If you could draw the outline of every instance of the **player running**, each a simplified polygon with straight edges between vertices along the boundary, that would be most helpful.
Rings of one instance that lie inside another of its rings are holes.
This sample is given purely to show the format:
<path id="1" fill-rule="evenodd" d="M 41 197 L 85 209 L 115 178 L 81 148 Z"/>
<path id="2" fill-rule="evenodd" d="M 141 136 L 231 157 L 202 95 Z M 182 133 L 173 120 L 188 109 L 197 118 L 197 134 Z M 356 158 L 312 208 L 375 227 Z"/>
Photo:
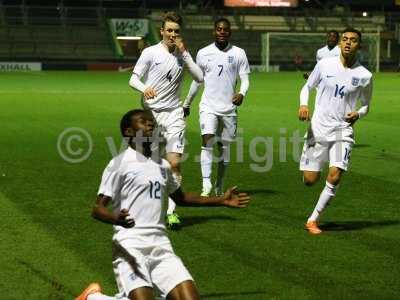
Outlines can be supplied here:
<path id="1" fill-rule="evenodd" d="M 134 68 L 132 76 L 129 83 L 132 88 L 139 90 L 142 94 L 142 103 L 144 108 L 151 110 L 157 126 L 158 134 L 160 134 L 166 139 L 166 158 L 170 164 L 173 173 L 179 182 L 181 182 L 180 162 L 184 148 L 185 123 L 183 110 L 180 104 L 180 88 L 183 80 L 184 66 L 186 66 L 189 72 L 195 81 L 203 81 L 203 76 L 202 71 L 193 60 L 184 43 L 181 37 L 182 18 L 174 12 L 170 12 L 165 15 L 160 32 L 162 37 L 162 41 L 155 45 L 144 49 Z M 177 214 L 174 213 L 175 205 L 174 201 L 169 201 L 168 210 L 168 223 L 171 227 L 180 224 Z"/>
<path id="2" fill-rule="evenodd" d="M 348 28 L 343 31 L 340 43 L 341 56 L 328 58 L 319 61 L 301 91 L 300 98 L 299 119 L 303 121 L 309 120 L 310 111 L 308 107 L 309 91 L 318 86 L 315 105 L 315 110 L 312 117 L 311 125 L 306 138 L 300 163 L 300 169 L 303 173 L 303 182 L 309 186 L 318 181 L 324 163 L 329 161 L 329 170 L 324 189 L 320 195 L 316 206 L 304 227 L 312 234 L 319 234 L 323 231 L 317 226 L 320 215 L 335 195 L 343 173 L 347 170 L 354 142 L 353 124 L 368 113 L 372 92 L 372 74 L 357 61 L 357 53 L 361 45 L 361 32 L 352 28 Z M 356 103 L 359 98 L 362 106 L 356 111 Z"/>
<path id="3" fill-rule="evenodd" d="M 317 50 L 316 56 L 316 60 L 317 62 L 321 60 L 322 59 L 330 57 L 339 57 L 340 55 L 340 49 L 338 45 L 339 39 L 339 32 L 335 30 L 331 30 L 327 33 L 326 40 L 326 46 L 323 47 Z"/>
<path id="4" fill-rule="evenodd" d="M 174 252 L 166 233 L 165 222 L 165 217 L 169 195 L 178 205 L 191 206 L 223 206 L 240 208 L 248 206 L 249 198 L 246 193 L 238 193 L 236 188 L 231 188 L 221 197 L 202 197 L 192 193 L 184 193 L 172 173 L 169 163 L 163 159 L 153 159 L 151 149 L 151 142 L 154 124 L 152 116 L 143 110 L 131 110 L 122 117 L 120 128 L 123 136 L 129 138 L 129 147 L 119 155 L 112 159 L 104 171 L 95 205 L 92 213 L 93 217 L 103 222 L 112 224 L 114 228 L 113 242 L 114 246 L 113 265 L 119 292 L 114 298 L 102 294 L 100 285 L 96 283 L 90 284 L 76 300 L 152 300 L 156 292 L 170 300 L 199 300 L 199 294 L 191 276 L 179 257 Z M 106 208 L 110 203 L 112 207 L 112 213 Z"/>
<path id="5" fill-rule="evenodd" d="M 237 107 L 241 105 L 249 87 L 249 81 L 248 76 L 250 70 L 245 51 L 238 47 L 231 45 L 229 41 L 231 36 L 231 26 L 229 20 L 222 18 L 214 22 L 214 33 L 215 41 L 211 44 L 199 50 L 196 61 L 204 73 L 204 90 L 200 104 L 200 126 L 202 138 L 201 159 L 201 169 L 203 181 L 202 196 L 208 196 L 212 189 L 211 177 L 213 157 L 213 149 L 216 139 L 220 155 L 215 190 L 216 195 L 220 195 L 223 190 L 223 182 L 226 170 L 230 160 L 229 145 L 235 139 L 237 127 Z M 190 106 L 194 98 L 200 87 L 200 82 L 193 81 L 190 88 L 189 92 L 183 105 L 186 115 L 190 114 Z M 236 83 L 239 76 L 241 83 L 239 92 L 235 93 Z"/>
<path id="6" fill-rule="evenodd" d="M 322 59 L 330 57 L 339 57 L 340 55 L 340 49 L 338 45 L 339 39 L 339 32 L 335 30 L 331 30 L 327 32 L 326 39 L 326 46 L 323 47 L 317 50 L 316 57 L 316 62 L 320 61 Z M 308 79 L 309 75 L 308 73 L 304 73 L 304 79 Z"/>

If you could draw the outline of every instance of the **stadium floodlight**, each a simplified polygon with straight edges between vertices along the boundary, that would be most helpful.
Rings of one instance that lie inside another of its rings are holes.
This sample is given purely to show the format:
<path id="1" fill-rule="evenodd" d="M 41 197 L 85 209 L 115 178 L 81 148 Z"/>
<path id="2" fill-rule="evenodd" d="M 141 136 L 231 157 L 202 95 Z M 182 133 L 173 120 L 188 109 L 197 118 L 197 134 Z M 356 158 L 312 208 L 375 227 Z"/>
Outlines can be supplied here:
<path id="1" fill-rule="evenodd" d="M 144 37 L 136 36 L 117 36 L 117 39 L 120 40 L 140 40 Z"/>

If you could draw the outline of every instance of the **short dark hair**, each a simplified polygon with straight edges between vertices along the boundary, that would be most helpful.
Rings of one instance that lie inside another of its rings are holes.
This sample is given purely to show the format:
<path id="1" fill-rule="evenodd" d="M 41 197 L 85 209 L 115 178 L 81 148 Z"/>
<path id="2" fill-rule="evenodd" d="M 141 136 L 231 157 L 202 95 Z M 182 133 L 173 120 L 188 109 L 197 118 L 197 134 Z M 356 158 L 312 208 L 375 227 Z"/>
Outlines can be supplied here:
<path id="1" fill-rule="evenodd" d="M 178 13 L 174 12 L 166 12 L 163 18 L 162 24 L 162 28 L 164 28 L 165 23 L 168 22 L 173 22 L 179 24 L 181 26 L 182 26 L 183 20 L 181 16 Z"/>
<path id="2" fill-rule="evenodd" d="M 126 129 L 130 128 L 132 124 L 132 117 L 136 115 L 145 113 L 146 112 L 142 109 L 133 109 L 135 110 L 131 110 L 124 114 L 120 122 L 120 130 L 121 134 L 123 137 L 127 137 L 125 133 Z"/>
<path id="3" fill-rule="evenodd" d="M 227 18 L 221 17 L 222 18 L 217 18 L 219 19 L 215 20 L 214 24 L 214 28 L 216 28 L 218 24 L 218 23 L 222 22 L 226 23 L 229 27 L 231 27 L 231 23 L 230 22 Z"/>
<path id="4" fill-rule="evenodd" d="M 339 40 L 339 32 L 336 30 L 330 30 L 326 33 L 329 35 L 329 34 L 334 33 Z"/>
<path id="5" fill-rule="evenodd" d="M 350 32 L 355 33 L 359 36 L 359 40 L 361 43 L 362 36 L 361 32 L 358 30 L 352 27 L 346 27 L 342 32 L 342 34 Z"/>

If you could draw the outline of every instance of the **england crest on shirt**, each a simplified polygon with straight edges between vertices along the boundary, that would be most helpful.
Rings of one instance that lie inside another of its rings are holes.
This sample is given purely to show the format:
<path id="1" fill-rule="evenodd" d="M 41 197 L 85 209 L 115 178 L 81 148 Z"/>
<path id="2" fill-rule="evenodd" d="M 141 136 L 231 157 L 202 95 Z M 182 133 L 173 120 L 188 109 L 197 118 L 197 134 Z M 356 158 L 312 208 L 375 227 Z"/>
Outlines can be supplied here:
<path id="1" fill-rule="evenodd" d="M 351 82 L 353 86 L 358 86 L 360 81 L 360 79 L 355 77 L 353 77 Z"/>
<path id="2" fill-rule="evenodd" d="M 234 56 L 228 56 L 228 63 L 231 63 L 229 64 L 233 63 L 234 59 Z"/>

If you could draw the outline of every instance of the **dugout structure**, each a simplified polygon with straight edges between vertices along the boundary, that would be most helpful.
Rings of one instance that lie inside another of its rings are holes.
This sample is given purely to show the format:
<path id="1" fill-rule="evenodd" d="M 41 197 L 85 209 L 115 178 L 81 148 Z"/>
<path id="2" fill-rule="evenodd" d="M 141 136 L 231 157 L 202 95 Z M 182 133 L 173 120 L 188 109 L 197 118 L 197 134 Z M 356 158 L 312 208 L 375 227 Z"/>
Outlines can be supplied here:
<path id="1" fill-rule="evenodd" d="M 326 37 L 326 33 L 310 33 L 270 32 L 268 33 L 263 33 L 261 37 L 261 42 L 262 48 L 261 52 L 262 69 L 267 72 L 280 71 L 284 70 L 291 71 L 289 70 L 307 71 L 312 70 L 316 62 L 316 54 L 317 50 L 325 45 Z M 371 72 L 379 72 L 380 67 L 380 30 L 376 33 L 363 33 L 362 38 L 362 47 L 359 53 L 359 58 L 362 64 L 368 68 Z"/>

